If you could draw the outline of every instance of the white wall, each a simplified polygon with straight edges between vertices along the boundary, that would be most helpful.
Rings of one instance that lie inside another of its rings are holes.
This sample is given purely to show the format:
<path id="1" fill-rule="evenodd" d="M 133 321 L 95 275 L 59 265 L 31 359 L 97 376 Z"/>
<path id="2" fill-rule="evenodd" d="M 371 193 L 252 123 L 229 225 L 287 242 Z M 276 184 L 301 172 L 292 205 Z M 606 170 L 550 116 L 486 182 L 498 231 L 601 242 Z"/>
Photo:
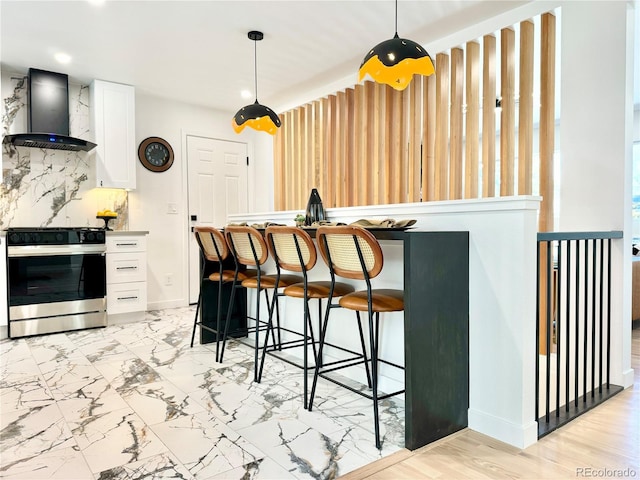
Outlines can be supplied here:
<path id="1" fill-rule="evenodd" d="M 567 2 L 563 4 L 562 19 L 561 59 L 563 80 L 561 91 L 561 174 L 559 231 L 605 230 L 623 230 L 624 241 L 614 243 L 612 263 L 612 361 L 612 383 L 628 386 L 634 381 L 630 363 L 631 296 L 632 182 L 633 102 L 633 10 L 629 2 Z"/>
<path id="2" fill-rule="evenodd" d="M 224 112 L 136 93 L 136 136 L 137 144 L 149 136 L 159 136 L 168 141 L 174 149 L 175 158 L 173 166 L 167 172 L 157 173 L 149 171 L 137 162 L 137 188 L 129 193 L 129 230 L 148 230 L 148 306 L 149 310 L 188 305 L 188 240 L 190 235 L 188 218 L 186 148 L 184 144 L 186 134 L 197 134 L 217 139 L 247 142 L 250 159 L 249 174 L 249 207 L 252 212 L 258 204 L 261 210 L 273 208 L 272 140 L 270 135 L 246 130 L 239 135 L 234 133 L 231 126 L 232 112 Z M 173 274 L 174 284 L 166 287 L 162 280 L 167 273 Z M 178 214 L 168 214 L 167 203 L 178 204 Z"/>

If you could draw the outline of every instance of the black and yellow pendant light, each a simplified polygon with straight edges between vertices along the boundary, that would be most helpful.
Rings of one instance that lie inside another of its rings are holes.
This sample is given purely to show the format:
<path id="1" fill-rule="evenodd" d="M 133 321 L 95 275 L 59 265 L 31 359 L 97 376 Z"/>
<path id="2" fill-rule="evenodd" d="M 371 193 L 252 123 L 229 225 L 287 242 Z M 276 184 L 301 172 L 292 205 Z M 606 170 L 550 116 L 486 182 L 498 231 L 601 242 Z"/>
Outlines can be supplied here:
<path id="1" fill-rule="evenodd" d="M 393 38 L 382 42 L 375 46 L 365 57 L 359 69 L 359 82 L 368 74 L 375 82 L 386 84 L 397 90 L 404 90 L 409 84 L 414 74 L 418 74 L 426 76 L 432 75 L 435 71 L 432 59 L 424 48 L 414 41 L 398 37 L 397 30 L 397 0 L 395 4 L 395 34 Z"/>
<path id="2" fill-rule="evenodd" d="M 254 103 L 243 107 L 236 113 L 232 121 L 232 125 L 236 133 L 241 133 L 247 125 L 248 126 L 259 131 L 264 131 L 273 135 L 281 125 L 280 119 L 272 109 L 259 103 L 257 96 L 257 42 L 264 38 L 263 33 L 258 31 L 249 31 L 248 38 L 254 41 L 254 70 L 255 92 L 256 99 Z"/>

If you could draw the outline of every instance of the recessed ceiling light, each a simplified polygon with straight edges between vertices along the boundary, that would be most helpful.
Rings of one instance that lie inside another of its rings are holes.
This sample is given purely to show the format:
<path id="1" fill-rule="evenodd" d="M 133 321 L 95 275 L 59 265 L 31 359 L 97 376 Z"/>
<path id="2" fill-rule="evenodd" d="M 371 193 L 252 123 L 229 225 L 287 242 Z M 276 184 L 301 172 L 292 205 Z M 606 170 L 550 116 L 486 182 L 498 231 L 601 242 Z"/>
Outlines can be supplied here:
<path id="1" fill-rule="evenodd" d="M 67 54 L 62 52 L 59 52 L 54 55 L 54 57 L 59 63 L 63 64 L 67 64 L 71 62 L 71 56 Z"/>
<path id="2" fill-rule="evenodd" d="M 241 93 L 241 97 L 245 99 L 251 98 L 252 97 L 252 93 L 248 90 L 242 90 Z"/>

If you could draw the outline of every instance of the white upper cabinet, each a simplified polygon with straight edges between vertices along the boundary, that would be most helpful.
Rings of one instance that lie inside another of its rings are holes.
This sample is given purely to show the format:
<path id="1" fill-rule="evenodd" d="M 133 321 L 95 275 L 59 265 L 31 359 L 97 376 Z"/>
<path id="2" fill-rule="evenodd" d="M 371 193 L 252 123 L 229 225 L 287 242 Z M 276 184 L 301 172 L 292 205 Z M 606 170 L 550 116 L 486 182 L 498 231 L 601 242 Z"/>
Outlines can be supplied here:
<path id="1" fill-rule="evenodd" d="M 90 90 L 91 94 L 92 128 L 95 137 L 96 149 L 96 178 L 98 187 L 121 188 L 132 189 L 136 188 L 136 178 L 135 111 L 135 95 L 133 86 L 95 80 L 91 83 Z"/>

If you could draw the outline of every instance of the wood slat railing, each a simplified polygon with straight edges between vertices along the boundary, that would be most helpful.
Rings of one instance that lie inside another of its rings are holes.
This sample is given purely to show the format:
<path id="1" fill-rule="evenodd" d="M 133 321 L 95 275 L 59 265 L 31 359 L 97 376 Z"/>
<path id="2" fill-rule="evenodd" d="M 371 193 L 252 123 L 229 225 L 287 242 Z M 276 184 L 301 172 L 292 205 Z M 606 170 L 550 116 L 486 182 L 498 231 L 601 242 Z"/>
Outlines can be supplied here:
<path id="1" fill-rule="evenodd" d="M 547 231 L 553 227 L 553 185 L 555 53 L 555 17 L 549 13 L 500 29 L 499 42 L 493 32 L 434 56 L 437 74 L 429 77 L 415 76 L 409 87 L 402 91 L 368 81 L 281 114 L 283 126 L 276 135 L 274 144 L 275 208 L 304 210 L 312 187 L 318 189 L 326 207 L 333 207 L 503 196 L 539 193 L 543 198 L 540 215 L 540 231 Z M 538 112 L 537 97 L 540 97 L 539 160 L 534 155 L 534 119 Z M 533 74 L 540 71 L 540 91 L 535 91 Z M 535 24 L 540 24 L 540 39 L 535 38 Z"/>

